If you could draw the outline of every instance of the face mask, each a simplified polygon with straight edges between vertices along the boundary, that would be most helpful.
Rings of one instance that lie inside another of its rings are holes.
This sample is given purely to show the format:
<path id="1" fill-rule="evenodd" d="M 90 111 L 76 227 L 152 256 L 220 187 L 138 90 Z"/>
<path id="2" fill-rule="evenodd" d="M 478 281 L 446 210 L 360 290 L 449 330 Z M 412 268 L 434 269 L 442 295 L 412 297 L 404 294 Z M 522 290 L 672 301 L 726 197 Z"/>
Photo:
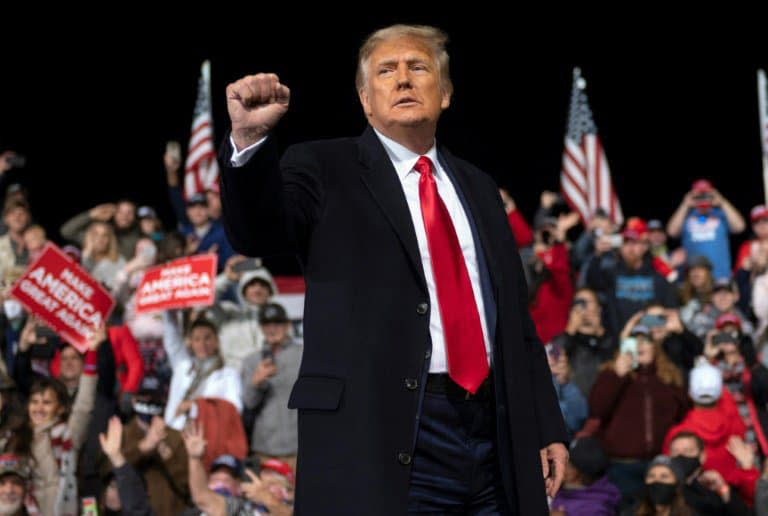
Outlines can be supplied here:
<path id="1" fill-rule="evenodd" d="M 677 484 L 668 484 L 655 482 L 646 485 L 648 496 L 654 505 L 670 505 L 675 496 L 677 489 Z"/>
<path id="2" fill-rule="evenodd" d="M 16 319 L 22 315 L 23 309 L 21 303 L 14 299 L 7 299 L 3 301 L 3 307 L 5 315 L 9 319 Z"/>
<path id="3" fill-rule="evenodd" d="M 695 457 L 690 457 L 678 456 L 671 459 L 673 466 L 679 469 L 683 474 L 685 478 L 690 477 L 701 465 L 699 459 Z"/>

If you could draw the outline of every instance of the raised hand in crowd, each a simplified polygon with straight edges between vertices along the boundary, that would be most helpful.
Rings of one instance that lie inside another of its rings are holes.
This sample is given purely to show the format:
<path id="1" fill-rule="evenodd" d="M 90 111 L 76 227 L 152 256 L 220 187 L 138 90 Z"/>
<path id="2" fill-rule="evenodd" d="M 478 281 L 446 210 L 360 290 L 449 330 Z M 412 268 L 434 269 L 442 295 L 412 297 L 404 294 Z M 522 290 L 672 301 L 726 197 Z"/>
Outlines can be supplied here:
<path id="1" fill-rule="evenodd" d="M 109 420 L 106 434 L 102 433 L 99 434 L 99 440 L 103 451 L 115 468 L 121 467 L 126 461 L 121 451 L 123 427 L 118 416 L 113 416 Z"/>
<path id="2" fill-rule="evenodd" d="M 89 216 L 92 220 L 96 220 L 104 222 L 110 221 L 114 216 L 117 210 L 117 205 L 113 203 L 106 203 L 95 206 L 89 212 Z"/>
<path id="3" fill-rule="evenodd" d="M 103 342 L 107 340 L 107 333 L 105 324 L 100 324 L 102 325 L 92 328 L 92 332 L 90 336 L 87 341 L 88 349 L 92 351 L 97 351 L 100 346 Z"/>
<path id="4" fill-rule="evenodd" d="M 730 499 L 730 488 L 727 483 L 719 472 L 715 470 L 706 470 L 699 475 L 697 479 L 700 484 L 708 490 L 717 494 L 727 503 Z"/>
<path id="5" fill-rule="evenodd" d="M 178 172 L 181 166 L 181 147 L 178 141 L 169 141 L 166 146 L 166 149 L 163 157 L 163 161 L 166 172 L 166 177 L 168 186 L 173 187 L 177 187 L 179 184 Z"/>
<path id="6" fill-rule="evenodd" d="M 28 352 L 32 345 L 43 345 L 47 343 L 47 338 L 37 336 L 36 329 L 40 323 L 36 317 L 30 315 L 21 333 L 19 339 L 19 352 Z"/>
<path id="7" fill-rule="evenodd" d="M 153 416 L 148 429 L 144 437 L 139 441 L 138 446 L 139 449 L 142 453 L 147 454 L 157 449 L 160 451 L 158 447 L 164 440 L 167 436 L 166 425 L 164 419 L 159 416 Z"/>
<path id="8" fill-rule="evenodd" d="M 186 425 L 182 432 L 182 436 L 188 456 L 189 458 L 200 459 L 203 457 L 207 443 L 204 437 L 203 425 L 191 420 L 190 423 Z"/>
<path id="9" fill-rule="evenodd" d="M 557 201 L 560 196 L 555 192 L 545 190 L 541 193 L 540 198 L 540 206 L 546 209 L 550 209 Z"/>
<path id="10" fill-rule="evenodd" d="M 238 282 L 242 274 L 233 268 L 238 264 L 244 262 L 248 258 L 242 255 L 236 254 L 229 258 L 225 264 L 224 272 L 227 278 L 231 282 Z"/>
<path id="11" fill-rule="evenodd" d="M 24 157 L 19 156 L 15 151 L 8 150 L 0 153 L 0 175 L 1 175 L 15 167 L 19 166 L 23 166 Z"/>
<path id="12" fill-rule="evenodd" d="M 285 85 L 281 84 L 277 75 L 269 73 L 262 73 L 254 75 L 247 76 L 227 86 L 226 90 L 228 110 L 232 127 L 231 137 L 238 151 L 255 144 L 268 135 L 288 110 L 290 97 L 290 91 Z"/>
<path id="13" fill-rule="evenodd" d="M 726 445 L 727 450 L 736 460 L 741 469 L 752 469 L 755 465 L 755 459 L 756 455 L 753 447 L 747 443 L 739 435 L 732 435 L 729 439 Z"/>
<path id="14" fill-rule="evenodd" d="M 614 362 L 614 373 L 621 378 L 625 377 L 633 368 L 633 359 L 632 354 L 628 352 L 624 352 L 617 356 Z"/>
<path id="15" fill-rule="evenodd" d="M 257 366 L 251 378 L 253 385 L 257 386 L 263 383 L 263 382 L 277 373 L 277 368 L 274 362 L 271 358 L 264 358 Z"/>
<path id="16" fill-rule="evenodd" d="M 285 487 L 276 482 L 272 482 L 263 480 L 250 469 L 245 469 L 248 480 L 241 483 L 240 487 L 243 495 L 250 501 L 256 504 L 265 506 L 270 511 L 268 513 L 280 516 L 293 514 L 291 508 L 282 502 L 282 497 L 277 493 Z"/>

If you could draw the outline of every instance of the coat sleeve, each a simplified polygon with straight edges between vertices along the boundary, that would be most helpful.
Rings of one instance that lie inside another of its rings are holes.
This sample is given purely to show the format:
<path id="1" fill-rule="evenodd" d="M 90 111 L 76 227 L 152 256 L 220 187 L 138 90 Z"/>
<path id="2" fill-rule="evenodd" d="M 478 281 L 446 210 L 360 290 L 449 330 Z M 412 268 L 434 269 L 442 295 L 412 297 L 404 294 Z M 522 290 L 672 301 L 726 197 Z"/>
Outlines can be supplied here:
<path id="1" fill-rule="evenodd" d="M 79 245 L 82 245 L 83 241 L 83 237 L 85 230 L 91 221 L 89 211 L 85 211 L 73 217 L 63 224 L 60 229 L 60 233 L 63 238 Z"/>
<path id="2" fill-rule="evenodd" d="M 91 419 L 91 414 L 95 403 L 97 379 L 96 375 L 87 374 L 83 373 L 80 377 L 78 389 L 68 421 L 68 425 L 73 445 L 75 449 L 79 449 L 84 442 L 88 432 Z"/>
<path id="3" fill-rule="evenodd" d="M 120 346 L 126 367 L 126 378 L 124 383 L 121 387 L 122 392 L 134 393 L 138 388 L 144 374 L 144 363 L 139 350 L 139 345 L 127 327 L 121 327 L 118 342 L 118 346 Z"/>
<path id="4" fill-rule="evenodd" d="M 219 153 L 219 161 L 222 172 L 222 187 L 223 223 L 228 237 L 235 251 L 246 256 L 299 255 L 305 258 L 309 237 L 319 217 L 324 199 L 324 188 L 320 163 L 308 144 L 301 144 L 290 147 L 279 162 L 276 140 L 271 135 L 244 166 L 235 168 L 230 163 L 232 149 L 227 135 Z"/>
<path id="5" fill-rule="evenodd" d="M 113 469 L 117 486 L 118 493 L 121 504 L 122 513 L 140 516 L 152 516 L 154 513 L 150 506 L 148 497 L 143 485 L 142 480 L 132 466 L 126 463 L 119 467 Z"/>
<path id="6" fill-rule="evenodd" d="M 544 346 L 539 338 L 528 309 L 528 292 L 520 256 L 515 248 L 515 252 L 511 253 L 517 278 L 517 301 L 523 328 L 524 349 L 528 351 L 532 383 L 532 394 L 536 411 L 540 436 L 540 449 L 550 444 L 568 442 L 568 435 L 552 380 L 551 372 L 547 360 Z M 503 209 L 499 200 L 499 209 Z"/>

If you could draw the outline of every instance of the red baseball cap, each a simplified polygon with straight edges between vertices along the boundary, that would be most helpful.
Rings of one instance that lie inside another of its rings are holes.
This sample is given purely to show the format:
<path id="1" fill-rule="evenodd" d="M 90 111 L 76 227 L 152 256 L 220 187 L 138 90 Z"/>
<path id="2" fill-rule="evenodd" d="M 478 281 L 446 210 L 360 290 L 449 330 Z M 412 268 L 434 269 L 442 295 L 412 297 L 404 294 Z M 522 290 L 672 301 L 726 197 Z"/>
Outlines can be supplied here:
<path id="1" fill-rule="evenodd" d="M 715 327 L 719 330 L 723 328 L 726 324 L 732 324 L 736 326 L 741 330 L 741 323 L 740 319 L 737 315 L 730 313 L 724 313 L 717 318 L 715 322 Z"/>
<path id="2" fill-rule="evenodd" d="M 762 219 L 768 218 L 768 208 L 764 205 L 758 205 L 753 207 L 750 213 L 750 217 L 752 224 Z"/>
<path id="3" fill-rule="evenodd" d="M 286 463 L 277 459 L 270 459 L 261 461 L 261 466 L 262 470 L 267 469 L 277 472 L 284 476 L 292 483 L 294 482 L 294 474 L 292 468 Z"/>
<path id="4" fill-rule="evenodd" d="M 703 179 L 699 179 L 694 182 L 692 186 L 692 191 L 698 193 L 703 193 L 710 192 L 714 189 L 712 184 L 709 180 Z"/>
<path id="5" fill-rule="evenodd" d="M 639 217 L 630 217 L 627 221 L 621 235 L 626 239 L 638 241 L 646 238 L 648 231 L 648 227 L 645 221 Z"/>

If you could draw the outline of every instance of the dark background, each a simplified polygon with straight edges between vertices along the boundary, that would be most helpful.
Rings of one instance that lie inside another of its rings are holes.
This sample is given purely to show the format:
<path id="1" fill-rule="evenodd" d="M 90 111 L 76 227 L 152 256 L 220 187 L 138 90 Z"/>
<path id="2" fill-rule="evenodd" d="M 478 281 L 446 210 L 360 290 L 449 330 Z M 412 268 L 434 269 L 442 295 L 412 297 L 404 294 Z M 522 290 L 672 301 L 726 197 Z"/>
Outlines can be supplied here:
<path id="1" fill-rule="evenodd" d="M 745 214 L 763 198 L 755 70 L 768 64 L 763 45 L 726 43 L 706 30 L 689 36 L 674 26 L 598 32 L 579 24 L 549 23 L 541 30 L 530 30 L 537 19 L 508 19 L 477 9 L 470 16 L 466 11 L 439 14 L 363 15 L 350 22 L 307 15 L 296 21 L 289 12 L 224 36 L 209 34 L 204 23 L 190 27 L 97 25 L 75 26 L 46 33 L 47 43 L 41 47 L 34 32 L 15 36 L 11 45 L 3 45 L 4 71 L 0 77 L 0 149 L 12 148 L 28 157 L 28 167 L 12 174 L 29 187 L 34 215 L 57 240 L 57 227 L 67 218 L 98 203 L 124 197 L 155 206 L 169 225 L 174 223 L 166 195 L 162 157 L 166 140 L 188 141 L 200 63 L 211 58 L 215 140 L 221 141 L 227 126 L 224 86 L 246 74 L 272 70 L 292 89 L 291 109 L 277 131 L 281 146 L 302 140 L 360 134 L 365 122 L 353 87 L 357 48 L 368 32 L 394 22 L 433 23 L 450 33 L 451 74 L 456 88 L 452 104 L 441 122 L 438 137 L 456 154 L 478 164 L 509 189 L 525 215 L 531 217 L 542 189 L 557 189 L 573 65 L 580 65 L 588 82 L 588 93 L 624 214 L 668 219 L 695 178 L 706 177 Z M 258 18 L 258 13 L 231 12 L 230 21 Z"/>

